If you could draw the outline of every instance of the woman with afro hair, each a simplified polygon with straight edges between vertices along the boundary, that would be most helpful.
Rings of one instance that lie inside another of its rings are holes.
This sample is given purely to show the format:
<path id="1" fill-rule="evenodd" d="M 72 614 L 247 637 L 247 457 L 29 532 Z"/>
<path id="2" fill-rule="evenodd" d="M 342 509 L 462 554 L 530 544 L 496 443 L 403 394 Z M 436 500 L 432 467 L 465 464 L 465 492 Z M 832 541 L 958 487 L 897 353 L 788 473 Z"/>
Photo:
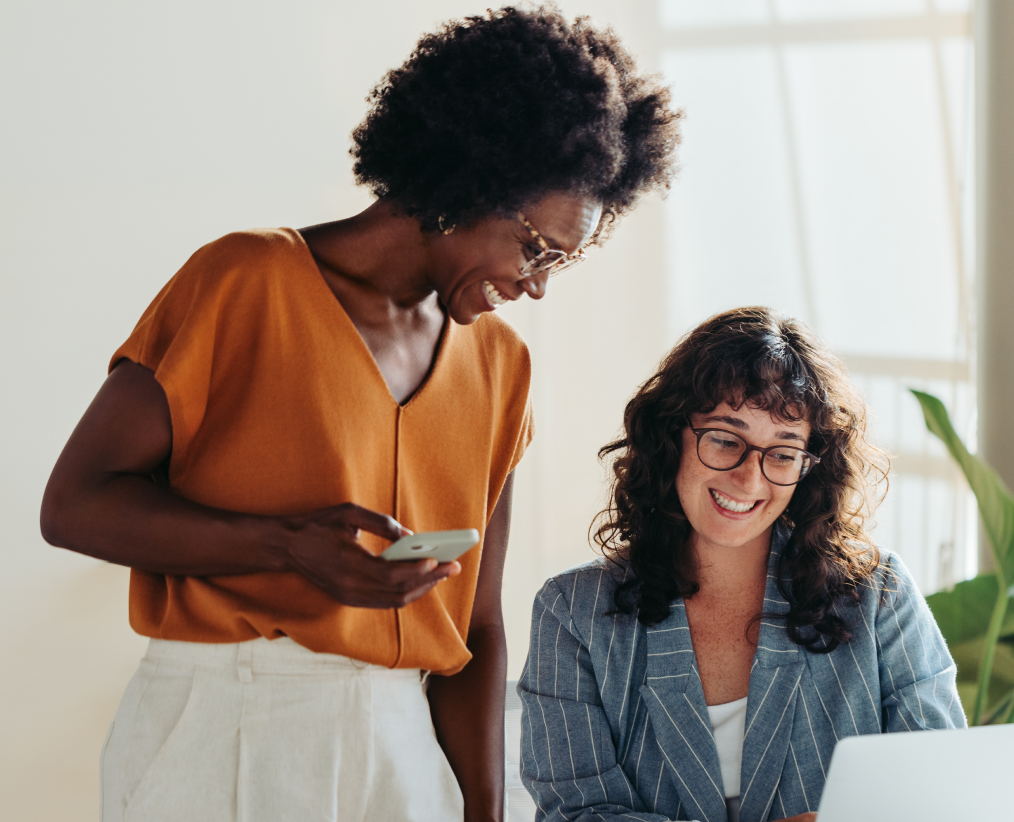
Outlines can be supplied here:
<path id="1" fill-rule="evenodd" d="M 520 337 L 493 312 L 506 301 L 543 297 L 549 278 L 580 261 L 642 194 L 669 187 L 680 121 L 662 84 L 640 72 L 613 32 L 548 8 L 506 8 L 448 24 L 421 39 L 412 54 L 371 92 L 369 114 L 352 136 L 355 177 L 377 197 L 361 214 L 313 227 L 239 231 L 205 245 L 171 278 L 111 359 L 109 375 L 60 456 L 42 502 L 42 534 L 52 544 L 131 568 L 130 625 L 151 643 L 124 695 L 102 752 L 103 820 L 485 820 L 501 818 L 503 803 L 503 715 L 506 657 L 499 593 L 510 519 L 513 472 L 533 434 L 528 353 Z M 377 556 L 389 542 L 412 532 L 477 528 L 482 542 L 455 562 L 389 562 Z"/>
<path id="2" fill-rule="evenodd" d="M 612 457 L 612 494 L 594 535 L 605 556 L 550 579 L 536 598 L 529 656 L 518 687 L 522 700 L 522 778 L 542 812 L 535 818 L 651 822 L 701 820 L 814 822 L 836 742 L 853 735 L 963 727 L 965 720 L 955 682 L 956 667 L 929 609 L 898 556 L 873 544 L 867 530 L 888 468 L 885 455 L 866 438 L 866 407 L 838 359 L 803 324 L 763 307 L 734 309 L 711 318 L 685 336 L 625 407 L 622 436 L 600 450 L 600 457 Z"/>

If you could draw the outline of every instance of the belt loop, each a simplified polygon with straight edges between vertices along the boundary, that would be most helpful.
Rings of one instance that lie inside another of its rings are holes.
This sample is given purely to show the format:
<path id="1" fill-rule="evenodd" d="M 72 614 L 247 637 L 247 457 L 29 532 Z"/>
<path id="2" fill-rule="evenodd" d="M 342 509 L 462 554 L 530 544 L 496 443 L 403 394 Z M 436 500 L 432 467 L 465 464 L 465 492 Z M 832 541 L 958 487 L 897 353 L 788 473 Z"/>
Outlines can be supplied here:
<path id="1" fill-rule="evenodd" d="M 237 663 L 237 671 L 240 682 L 248 684 L 253 682 L 252 669 L 252 641 L 247 641 L 238 644 Z"/>

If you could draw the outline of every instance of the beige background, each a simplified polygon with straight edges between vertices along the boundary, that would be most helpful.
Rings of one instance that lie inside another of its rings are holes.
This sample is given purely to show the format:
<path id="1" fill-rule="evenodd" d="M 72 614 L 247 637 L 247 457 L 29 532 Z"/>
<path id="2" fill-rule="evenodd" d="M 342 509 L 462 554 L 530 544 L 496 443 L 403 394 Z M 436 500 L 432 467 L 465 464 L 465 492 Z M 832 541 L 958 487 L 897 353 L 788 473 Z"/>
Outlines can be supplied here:
<path id="1" fill-rule="evenodd" d="M 6 6 L 0 37 L 0 108 L 4 120 L 0 172 L 0 378 L 4 400 L 0 405 L 0 546 L 4 563 L 0 596 L 0 819 L 73 821 L 97 816 L 98 751 L 120 695 L 145 645 L 126 625 L 126 570 L 46 546 L 38 532 L 38 507 L 48 473 L 72 428 L 104 378 L 106 362 L 160 287 L 198 246 L 230 230 L 254 226 L 301 226 L 349 215 L 370 201 L 351 181 L 348 134 L 365 112 L 364 96 L 386 70 L 402 62 L 420 33 L 446 18 L 481 11 L 484 4 L 454 0 L 354 2 L 185 2 L 166 5 L 109 0 L 87 4 L 21 2 Z M 538 435 L 518 472 L 514 528 L 503 591 L 513 677 L 519 673 L 527 645 L 527 626 L 533 594 L 549 574 L 590 557 L 585 530 L 601 499 L 601 474 L 594 453 L 617 430 L 623 403 L 668 344 L 663 317 L 658 202 L 650 202 L 619 228 L 613 240 L 580 269 L 554 281 L 547 299 L 505 311 L 529 341 L 534 355 Z M 655 16 L 653 3 L 563 2 L 569 14 L 585 10 L 616 25 L 636 55 Z"/>

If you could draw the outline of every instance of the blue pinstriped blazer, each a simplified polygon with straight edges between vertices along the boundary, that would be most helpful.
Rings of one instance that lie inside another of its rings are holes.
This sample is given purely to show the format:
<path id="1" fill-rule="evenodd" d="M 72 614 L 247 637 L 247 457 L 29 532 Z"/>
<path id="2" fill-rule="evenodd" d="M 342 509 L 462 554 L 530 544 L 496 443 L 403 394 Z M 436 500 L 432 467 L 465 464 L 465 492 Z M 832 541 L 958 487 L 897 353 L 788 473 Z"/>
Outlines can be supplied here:
<path id="1" fill-rule="evenodd" d="M 667 620 L 647 629 L 632 616 L 612 613 L 614 588 L 626 573 L 600 558 L 550 579 L 536 597 L 529 654 L 518 688 L 522 701 L 521 778 L 538 805 L 536 819 L 662 822 L 669 820 L 726 821 L 722 777 L 683 603 L 677 599 Z M 810 653 L 791 642 L 778 620 L 763 619 L 750 679 L 741 775 L 741 822 L 761 822 L 817 810 L 833 748 L 840 738 L 859 734 L 961 727 L 967 724 L 955 689 L 955 665 L 922 596 L 898 557 L 883 550 L 881 567 L 858 607 L 840 610 L 851 622 L 854 639 L 826 655 Z M 773 537 L 765 599 L 766 610 L 775 614 L 788 610 L 774 578 L 776 558 L 788 535 L 778 528 Z"/>

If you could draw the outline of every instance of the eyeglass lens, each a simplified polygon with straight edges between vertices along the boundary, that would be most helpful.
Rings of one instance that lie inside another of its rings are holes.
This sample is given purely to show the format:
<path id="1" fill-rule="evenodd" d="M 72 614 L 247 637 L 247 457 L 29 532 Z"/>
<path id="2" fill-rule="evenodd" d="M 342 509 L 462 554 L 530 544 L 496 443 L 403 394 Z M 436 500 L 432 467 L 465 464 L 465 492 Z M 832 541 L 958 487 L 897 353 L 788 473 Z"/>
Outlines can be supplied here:
<path id="1" fill-rule="evenodd" d="M 566 254 L 557 250 L 549 249 L 543 251 L 525 264 L 521 270 L 522 275 L 527 276 L 545 271 L 549 272 L 550 277 L 554 276 L 577 263 L 581 259 L 568 259 Z"/>
<path id="2" fill-rule="evenodd" d="M 698 456 L 704 465 L 715 470 L 730 470 L 738 465 L 749 445 L 740 437 L 730 432 L 718 431 L 709 431 L 700 436 L 698 442 Z M 800 481 L 808 472 L 812 466 L 812 461 L 804 451 L 793 447 L 786 446 L 774 448 L 764 454 L 761 463 L 762 472 L 767 479 L 776 485 L 791 485 Z"/>

